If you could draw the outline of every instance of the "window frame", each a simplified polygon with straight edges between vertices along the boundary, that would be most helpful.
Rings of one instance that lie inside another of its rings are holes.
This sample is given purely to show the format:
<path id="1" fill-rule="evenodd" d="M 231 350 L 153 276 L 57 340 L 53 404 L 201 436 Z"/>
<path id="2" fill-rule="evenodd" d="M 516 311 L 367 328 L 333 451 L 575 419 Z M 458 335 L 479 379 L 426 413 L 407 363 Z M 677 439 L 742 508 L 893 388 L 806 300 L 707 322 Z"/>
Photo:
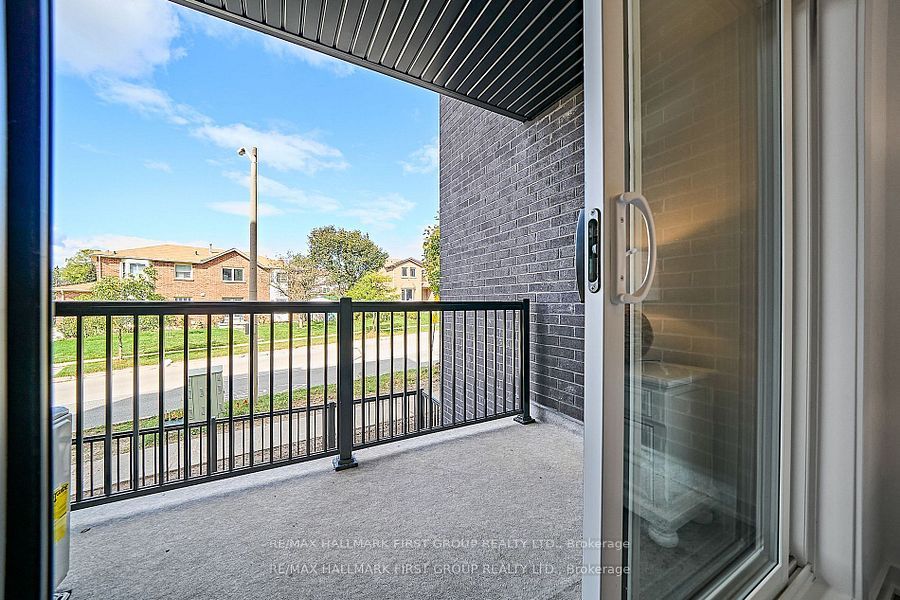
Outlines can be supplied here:
<path id="1" fill-rule="evenodd" d="M 222 281 L 225 283 L 245 283 L 246 281 L 244 277 L 244 267 L 222 267 Z M 241 271 L 241 279 L 235 279 L 234 274 L 235 271 Z M 231 279 L 226 279 L 225 274 L 226 270 L 231 272 Z"/>
<path id="2" fill-rule="evenodd" d="M 189 263 L 175 263 L 173 267 L 174 277 L 175 280 L 184 281 L 188 281 L 193 280 L 193 265 Z M 179 277 L 178 267 L 188 267 L 189 271 L 187 277 Z"/>
<path id="3" fill-rule="evenodd" d="M 123 259 L 121 263 L 120 275 L 121 279 L 127 276 L 141 276 L 146 268 L 151 267 L 151 261 L 144 259 Z M 140 265 L 141 269 L 139 273 L 131 273 L 131 267 Z"/>

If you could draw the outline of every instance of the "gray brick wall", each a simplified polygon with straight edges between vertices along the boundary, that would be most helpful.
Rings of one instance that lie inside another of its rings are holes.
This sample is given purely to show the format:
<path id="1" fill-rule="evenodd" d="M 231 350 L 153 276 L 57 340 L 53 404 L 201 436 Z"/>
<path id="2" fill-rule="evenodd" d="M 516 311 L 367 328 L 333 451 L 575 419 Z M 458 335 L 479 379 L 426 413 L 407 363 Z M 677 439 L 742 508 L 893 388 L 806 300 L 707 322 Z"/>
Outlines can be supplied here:
<path id="1" fill-rule="evenodd" d="M 443 300 L 504 300 L 528 298 L 532 301 L 532 328 L 531 381 L 533 401 L 581 420 L 583 412 L 583 305 L 578 302 L 574 260 L 574 238 L 577 212 L 583 205 L 583 92 L 579 90 L 560 101 L 557 106 L 531 122 L 521 123 L 455 100 L 442 97 L 440 107 L 440 207 L 442 276 L 441 291 Z M 474 377 L 468 383 L 474 388 Z"/>

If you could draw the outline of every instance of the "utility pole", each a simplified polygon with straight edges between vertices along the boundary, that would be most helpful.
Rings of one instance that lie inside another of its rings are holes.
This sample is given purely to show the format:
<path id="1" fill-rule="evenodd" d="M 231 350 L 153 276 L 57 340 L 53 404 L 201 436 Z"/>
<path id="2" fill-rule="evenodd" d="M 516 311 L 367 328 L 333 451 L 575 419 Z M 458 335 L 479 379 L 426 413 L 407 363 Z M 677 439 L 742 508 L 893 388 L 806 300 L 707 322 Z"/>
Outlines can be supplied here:
<path id="1" fill-rule="evenodd" d="M 250 150 L 249 158 L 251 163 L 250 172 L 249 247 L 249 263 L 248 300 L 252 302 L 257 301 L 257 273 L 258 269 L 257 244 L 258 198 L 257 190 L 258 186 L 258 156 L 257 147 L 253 146 Z M 258 399 L 258 379 L 259 371 L 257 331 L 256 322 L 256 315 L 250 312 L 249 350 L 250 372 L 250 400 L 254 405 Z M 247 149 L 243 147 L 238 150 L 238 155 L 243 156 L 247 154 Z M 251 436 L 253 435 L 251 422 Z M 272 392 L 270 389 L 270 402 Z"/>
<path id="2" fill-rule="evenodd" d="M 251 170 L 250 171 L 250 191 L 249 232 L 249 255 L 249 301 L 257 301 L 257 273 L 258 269 L 257 262 L 258 258 L 257 241 L 258 197 L 258 156 L 257 147 L 252 147 L 250 151 Z M 244 155 L 246 150 L 242 147 L 238 154 Z"/>

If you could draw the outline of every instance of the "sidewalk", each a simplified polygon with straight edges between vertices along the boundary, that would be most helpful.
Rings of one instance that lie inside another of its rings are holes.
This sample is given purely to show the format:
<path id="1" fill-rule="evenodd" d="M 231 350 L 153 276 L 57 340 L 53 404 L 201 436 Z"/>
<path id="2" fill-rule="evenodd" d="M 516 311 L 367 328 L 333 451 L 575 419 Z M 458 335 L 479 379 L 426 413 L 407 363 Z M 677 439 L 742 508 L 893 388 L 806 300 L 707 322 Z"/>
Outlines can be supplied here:
<path id="1" fill-rule="evenodd" d="M 325 380 L 327 359 L 328 384 L 337 382 L 337 343 L 328 343 L 327 357 L 324 344 L 293 349 L 293 389 L 305 389 L 308 374 L 311 386 L 322 385 Z M 429 363 L 429 337 L 427 331 L 406 335 L 407 355 L 403 354 L 404 336 L 394 336 L 394 354 L 393 371 L 401 371 Z M 288 390 L 289 349 L 283 349 L 273 352 L 259 352 L 258 394 L 269 394 L 270 367 L 274 367 L 275 393 Z M 85 375 L 83 379 L 83 408 L 86 418 L 85 427 L 102 424 L 106 397 L 106 374 L 102 372 Z M 120 422 L 132 419 L 133 383 L 133 367 L 112 372 L 113 422 Z M 140 418 L 158 414 L 159 365 L 140 366 L 138 373 Z M 164 404 L 167 411 L 183 407 L 184 362 L 170 362 L 164 368 Z M 382 363 L 381 371 L 386 374 L 391 368 L 390 356 L 391 346 L 390 336 L 378 338 L 367 338 L 365 342 L 366 376 L 375 375 L 374 361 L 378 349 Z M 75 407 L 76 381 L 69 379 L 59 379 L 52 382 L 52 400 L 54 405 L 64 406 L 74 412 Z M 234 395 L 236 399 L 248 397 L 249 371 L 248 355 L 234 355 Z M 226 398 L 229 386 L 228 356 L 211 358 L 211 365 L 222 367 Z M 354 342 L 354 361 L 358 380 L 362 357 L 363 341 L 357 338 Z M 440 362 L 440 333 L 436 328 L 433 343 L 433 362 Z M 207 362 L 205 357 L 188 361 L 188 370 L 205 369 Z M 417 347 L 420 354 L 417 362 Z"/>

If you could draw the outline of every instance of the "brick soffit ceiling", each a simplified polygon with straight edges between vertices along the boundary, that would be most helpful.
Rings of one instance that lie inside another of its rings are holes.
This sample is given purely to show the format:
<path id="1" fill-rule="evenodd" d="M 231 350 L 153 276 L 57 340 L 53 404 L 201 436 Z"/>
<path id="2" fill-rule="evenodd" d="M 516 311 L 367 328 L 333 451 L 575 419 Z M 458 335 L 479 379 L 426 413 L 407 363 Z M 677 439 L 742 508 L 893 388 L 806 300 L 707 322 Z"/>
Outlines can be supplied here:
<path id="1" fill-rule="evenodd" d="M 582 82 L 582 0 L 170 0 L 177 3 L 287 41 L 487 109 L 525 122 L 538 116 Z"/>

